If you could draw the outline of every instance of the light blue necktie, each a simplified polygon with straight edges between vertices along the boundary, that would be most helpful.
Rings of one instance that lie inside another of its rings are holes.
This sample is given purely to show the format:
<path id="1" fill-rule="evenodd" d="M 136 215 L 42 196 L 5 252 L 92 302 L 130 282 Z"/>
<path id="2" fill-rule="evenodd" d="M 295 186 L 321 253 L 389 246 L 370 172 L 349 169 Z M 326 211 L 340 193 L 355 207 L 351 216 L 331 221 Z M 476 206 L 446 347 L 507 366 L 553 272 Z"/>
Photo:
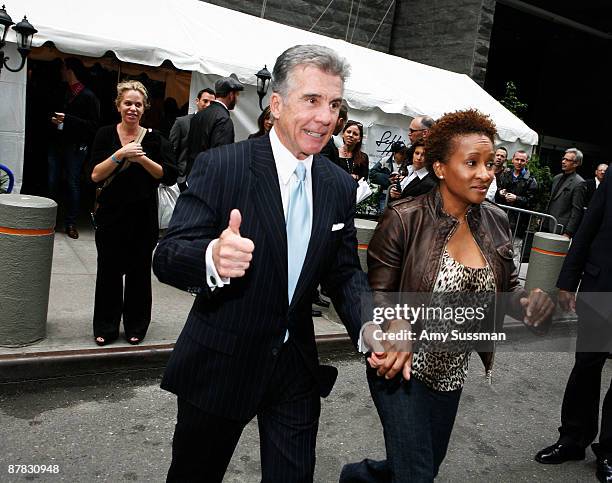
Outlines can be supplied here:
<path id="1" fill-rule="evenodd" d="M 286 223 L 288 258 L 288 300 L 290 304 L 292 299 L 302 268 L 306 255 L 309 242 L 311 227 L 311 210 L 308 202 L 307 191 L 305 180 L 306 176 L 306 168 L 303 162 L 298 162 L 295 172 L 297 179 L 292 179 L 291 184 L 287 215 Z"/>

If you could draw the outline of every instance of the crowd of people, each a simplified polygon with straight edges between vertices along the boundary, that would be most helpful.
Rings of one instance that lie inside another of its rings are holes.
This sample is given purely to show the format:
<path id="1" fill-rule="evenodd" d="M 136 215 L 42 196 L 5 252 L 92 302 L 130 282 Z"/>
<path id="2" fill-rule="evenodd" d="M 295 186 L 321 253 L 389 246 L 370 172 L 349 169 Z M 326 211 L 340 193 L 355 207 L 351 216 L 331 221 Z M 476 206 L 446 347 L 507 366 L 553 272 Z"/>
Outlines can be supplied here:
<path id="1" fill-rule="evenodd" d="M 516 150 L 507 167 L 508 149 L 495 145 L 496 127 L 489 117 L 473 109 L 448 113 L 435 120 L 426 114 L 412 119 L 408 128 L 409 145 L 392 143 L 389 156 L 372 165 L 363 149 L 364 125 L 349 118 L 342 91 L 350 68 L 333 50 L 318 46 L 294 46 L 279 56 L 273 71 L 271 102 L 257 119 L 258 131 L 236 144 L 231 114 L 245 86 L 234 76 L 223 77 L 196 95 L 196 113 L 178 117 L 169 129 L 169 141 L 161 132 L 140 126 L 150 100 L 146 87 L 138 81 L 119 82 L 115 104 L 121 121 L 108 126 L 98 127 L 99 102 L 79 79 L 79 65 L 65 61 L 69 92 L 63 112 L 56 112 L 51 121 L 57 126 L 58 142 L 49 154 L 49 184 L 58 186 L 57 166 L 67 169 L 66 234 L 77 239 L 75 212 L 79 195 L 74 179 L 89 152 L 93 167 L 91 178 L 98 186 L 97 206 L 93 215 L 98 259 L 93 326 L 95 344 L 103 346 L 119 338 L 121 320 L 128 343 L 141 344 L 151 321 L 151 267 L 160 281 L 195 294 L 194 304 L 165 371 L 162 387 L 178 395 L 178 409 L 168 481 L 198 481 L 204 467 L 209 481 L 221 481 L 244 426 L 257 415 L 259 423 L 263 481 L 313 481 L 320 400 L 330 393 L 338 371 L 319 364 L 314 336 L 312 301 L 320 300 L 319 289 L 331 299 L 354 344 L 367 352 L 366 378 L 384 430 L 387 460 L 346 464 L 339 479 L 343 482 L 433 481 L 446 454 L 472 349 L 455 352 L 420 352 L 394 344 L 375 346 L 371 332 L 363 330 L 362 296 L 374 292 L 509 294 L 508 304 L 486 316 L 497 327 L 507 313 L 535 329 L 546 331 L 554 308 L 551 298 L 537 287 L 528 292 L 519 284 L 512 254 L 512 228 L 522 236 L 528 227 L 496 204 L 531 210 L 539 187 L 529 168 L 529 153 Z M 605 164 L 598 165 L 594 180 L 585 182 L 576 172 L 584 157 L 577 148 L 566 149 L 561 174 L 554 177 L 547 212 L 558 220 L 547 228 L 575 240 L 560 280 L 563 305 L 571 308 L 582 272 L 601 255 L 589 247 L 609 238 L 609 185 Z M 605 358 L 578 356 L 567 390 L 559 442 L 537 453 L 539 463 L 555 463 L 584 458 L 584 448 L 596 438 L 599 380 Z M 354 222 L 357 181 L 368 180 L 380 189 L 380 222 L 368 248 L 368 274 L 361 271 Z M 600 481 L 612 481 L 612 416 L 609 396 L 604 403 L 597 470 Z M 157 186 L 178 183 L 181 193 L 167 233 L 158 243 Z M 587 393 L 593 411 L 585 418 L 570 417 Z M 486 372 L 492 370 L 493 352 L 480 353 Z M 612 290 L 609 282 L 593 281 L 592 290 Z"/>

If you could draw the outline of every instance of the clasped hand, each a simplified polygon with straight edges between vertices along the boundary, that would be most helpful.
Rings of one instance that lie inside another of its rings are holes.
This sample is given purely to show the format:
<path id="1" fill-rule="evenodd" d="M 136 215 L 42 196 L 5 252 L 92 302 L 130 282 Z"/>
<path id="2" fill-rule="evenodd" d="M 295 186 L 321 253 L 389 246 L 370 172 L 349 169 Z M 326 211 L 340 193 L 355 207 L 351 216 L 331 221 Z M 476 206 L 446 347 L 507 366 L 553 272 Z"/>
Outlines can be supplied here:
<path id="1" fill-rule="evenodd" d="M 142 148 L 142 145 L 133 141 L 129 143 L 124 146 L 117 152 L 116 156 L 121 159 L 129 158 L 131 162 L 138 162 L 142 160 L 142 157 L 146 155 Z"/>
<path id="2" fill-rule="evenodd" d="M 250 265 L 254 249 L 254 245 L 253 241 L 240 235 L 241 215 L 239 210 L 235 209 L 231 211 L 228 226 L 221 234 L 212 251 L 212 256 L 215 267 L 219 276 L 232 278 L 244 276 Z"/>
<path id="3" fill-rule="evenodd" d="M 378 370 L 377 375 L 388 379 L 392 379 L 401 371 L 402 375 L 405 380 L 409 380 L 411 376 L 411 370 L 413 357 L 412 344 L 409 340 L 396 336 L 403 332 L 412 330 L 411 324 L 406 321 L 400 319 L 391 321 L 384 331 L 379 325 L 373 324 L 366 327 L 363 333 L 366 345 L 373 349 L 367 360 L 371 368 Z M 385 334 L 394 334 L 396 337 L 384 337 Z M 376 331 L 379 336 L 374 336 Z"/>
<path id="4" fill-rule="evenodd" d="M 575 312 L 576 308 L 576 295 L 575 293 L 560 289 L 558 293 L 558 301 L 560 308 L 566 312 Z"/>
<path id="5" fill-rule="evenodd" d="M 523 307 L 525 316 L 524 321 L 528 326 L 537 327 L 546 322 L 547 319 L 553 315 L 554 305 L 549 295 L 545 292 L 538 288 L 533 288 L 527 297 L 521 298 L 520 302 Z"/>

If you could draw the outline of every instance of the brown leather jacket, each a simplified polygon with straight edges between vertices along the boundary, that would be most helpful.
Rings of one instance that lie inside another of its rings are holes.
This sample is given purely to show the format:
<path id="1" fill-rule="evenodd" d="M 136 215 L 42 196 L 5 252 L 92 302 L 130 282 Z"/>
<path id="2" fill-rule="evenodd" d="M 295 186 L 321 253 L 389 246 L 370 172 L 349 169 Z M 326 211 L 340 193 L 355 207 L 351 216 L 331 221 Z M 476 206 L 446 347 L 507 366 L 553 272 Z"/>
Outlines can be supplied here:
<path id="1" fill-rule="evenodd" d="M 459 224 L 458 220 L 443 211 L 441 196 L 437 187 L 430 192 L 421 196 L 399 200 L 387 209 L 370 242 L 368 250 L 368 272 L 369 282 L 373 291 L 411 293 L 432 291 L 439 271 L 445 246 Z M 518 274 L 513 259 L 513 249 L 508 218 L 504 211 L 492 203 L 485 201 L 480 205 L 473 205 L 466 214 L 466 220 L 477 243 L 494 274 L 497 293 L 512 293 L 509 297 L 499 297 L 496 304 L 494 318 L 495 330 L 501 330 L 506 312 L 521 321 L 524 314 L 519 299 L 528 295 L 518 282 Z M 479 352 L 488 375 L 492 367 L 494 352 Z"/>

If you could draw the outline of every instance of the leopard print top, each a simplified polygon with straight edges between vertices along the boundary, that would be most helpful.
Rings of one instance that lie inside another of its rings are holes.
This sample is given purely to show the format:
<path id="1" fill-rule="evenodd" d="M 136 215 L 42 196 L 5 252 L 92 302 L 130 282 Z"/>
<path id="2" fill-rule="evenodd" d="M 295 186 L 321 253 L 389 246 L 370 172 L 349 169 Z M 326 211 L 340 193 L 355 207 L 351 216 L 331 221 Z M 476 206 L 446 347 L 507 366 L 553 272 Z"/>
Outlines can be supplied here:
<path id="1" fill-rule="evenodd" d="M 426 346 L 414 354 L 412 369 L 412 375 L 434 390 L 441 391 L 453 391 L 463 387 L 467 374 L 471 348 L 464 344 L 460 352 L 443 351 L 443 352 L 427 351 Z M 495 293 L 495 281 L 493 272 L 489 265 L 482 268 L 472 268 L 463 265 L 452 259 L 445 248 L 440 269 L 433 290 L 434 294 L 443 294 L 444 305 L 448 305 L 450 300 L 456 294 L 457 306 L 465 304 L 465 292 L 472 293 L 484 292 Z M 430 331 L 450 333 L 453 328 L 454 321 L 436 320 L 438 321 L 427 321 L 426 329 Z M 463 327 L 462 330 L 478 332 L 478 326 L 474 327 Z"/>

